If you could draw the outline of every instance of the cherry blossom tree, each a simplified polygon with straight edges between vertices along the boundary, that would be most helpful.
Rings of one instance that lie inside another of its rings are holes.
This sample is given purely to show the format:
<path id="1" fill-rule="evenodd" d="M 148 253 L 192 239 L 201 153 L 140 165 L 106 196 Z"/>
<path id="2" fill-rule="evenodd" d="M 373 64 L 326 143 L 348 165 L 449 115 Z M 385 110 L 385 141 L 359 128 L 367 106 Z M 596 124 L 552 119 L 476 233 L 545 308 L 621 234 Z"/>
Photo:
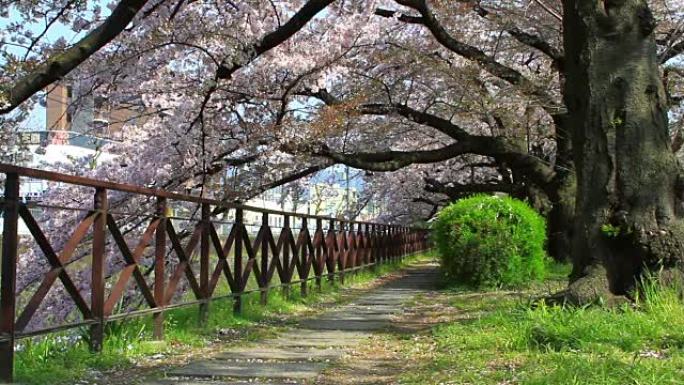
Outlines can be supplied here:
<path id="1" fill-rule="evenodd" d="M 308 151 L 352 166 L 377 171 L 390 171 L 418 163 L 436 163 L 468 153 L 486 156 L 545 193 L 550 202 L 549 224 L 555 245 L 552 250 L 571 250 L 574 267 L 570 287 L 557 298 L 581 304 L 599 298 L 618 300 L 633 289 L 643 271 L 666 270 L 666 275 L 680 274 L 681 257 L 679 208 L 679 165 L 673 150 L 680 134 L 668 124 L 668 114 L 677 115 L 679 96 L 665 91 L 678 88 L 671 78 L 662 78 L 661 71 L 672 74 L 672 59 L 681 53 L 681 3 L 630 1 L 618 2 L 565 1 L 561 3 L 537 3 L 533 12 L 525 4 L 490 2 L 461 2 L 462 7 L 420 0 L 401 0 L 391 9 L 377 8 L 376 15 L 390 17 L 398 30 L 384 48 L 395 52 L 392 72 L 373 73 L 377 63 L 370 62 L 357 76 L 371 81 L 352 80 L 363 100 L 349 104 L 349 83 L 340 89 L 308 90 L 302 93 L 319 99 L 330 108 L 366 127 L 377 116 L 389 117 L 397 125 L 429 127 L 442 134 L 438 141 L 429 136 L 432 146 L 416 140 L 414 135 L 402 135 L 387 148 L 367 147 L 368 151 L 350 151 L 325 143 Z M 478 121 L 475 114 L 485 96 L 495 101 Z M 554 155 L 545 157 L 546 139 L 550 139 Z M 621 229 L 615 238 L 603 229 L 608 227 Z M 427 62 L 446 62 L 440 72 Z M 534 119 L 537 132 L 529 132 L 529 118 Z M 501 132 L 486 132 L 482 121 Z M 654 11 L 664 22 L 658 25 Z M 471 69 L 472 78 L 462 72 Z M 506 111 L 515 117 L 507 120 Z"/>
<path id="2" fill-rule="evenodd" d="M 283 2 L 246 2 L 238 6 L 230 2 L 187 2 L 181 1 L 111 2 L 112 13 L 99 23 L 102 11 L 95 5 L 84 2 L 5 2 L 8 13 L 0 16 L 13 20 L 21 13 L 24 22 L 9 22 L 2 44 L 6 60 L 2 62 L 3 132 L 8 139 L 40 98 L 39 91 L 53 82 L 76 83 L 87 94 L 97 95 L 111 104 L 137 110 L 138 114 L 125 124 L 122 141 L 108 146 L 102 150 L 118 155 L 115 161 L 91 168 L 92 159 L 80 159 L 68 164 L 49 164 L 44 167 L 73 174 L 193 193 L 234 201 L 244 200 L 268 189 L 309 175 L 328 166 L 330 161 L 317 160 L 296 169 L 287 166 L 290 156 L 273 150 L 268 144 L 276 140 L 274 127 L 290 112 L 284 100 L 264 101 L 264 97 L 297 83 L 299 74 L 293 75 L 289 67 L 304 55 L 295 45 L 286 46 L 285 42 L 300 31 L 308 36 L 323 35 L 333 42 L 345 36 L 327 28 L 321 20 L 311 20 L 333 1 Z M 130 214 L 119 219 L 127 234 L 138 236 L 146 219 L 152 212 L 153 203 L 143 198 L 112 193 L 110 200 L 111 209 Z M 72 227 L 81 219 L 78 215 L 45 212 L 40 219 L 54 248 L 60 249 L 70 235 L 60 229 Z M 51 186 L 44 197 L 43 205 L 88 207 L 92 194 L 73 187 Z M 27 253 L 23 257 L 18 290 L 27 289 L 39 281 L 47 263 L 38 249 L 27 243 Z M 41 22 L 46 19 L 45 31 L 58 24 L 69 26 L 85 36 L 72 46 L 61 40 L 51 45 L 28 24 Z M 64 303 L 64 295 L 57 289 L 42 305 L 58 319 L 65 319 L 73 307 Z M 240 173 L 238 188 L 226 189 L 235 182 L 218 183 L 228 167 L 241 167 L 249 164 L 249 172 Z M 77 271 L 81 291 L 87 292 L 89 272 Z M 110 254 L 108 271 L 113 275 L 120 269 L 121 263 Z M 274 48 L 282 45 L 283 53 L 258 61 Z M 88 254 L 77 252 L 70 265 Z M 301 70 L 309 71 L 316 63 L 307 62 Z M 18 45 L 25 50 L 21 58 L 14 48 Z M 344 18 L 348 12 L 340 7 L 339 18 Z M 319 57 L 336 57 L 334 52 Z M 104 42 L 100 47 L 92 39 Z M 331 14 L 326 20 L 337 19 Z"/>
<path id="3" fill-rule="evenodd" d="M 78 82 L 112 104 L 136 107 L 139 117 L 125 125 L 124 140 L 108 150 L 121 154 L 116 162 L 92 169 L 74 165 L 52 165 L 57 169 L 98 177 L 178 190 L 195 191 L 207 196 L 236 200 L 341 163 L 376 173 L 402 171 L 373 181 L 376 192 L 402 178 L 406 189 L 385 189 L 385 196 L 415 203 L 416 211 L 395 217 L 410 220 L 427 215 L 445 201 L 475 191 L 501 191 L 528 199 L 548 216 L 551 253 L 560 259 L 570 258 L 574 265 L 570 289 L 559 298 L 579 303 L 628 293 L 641 272 L 665 267 L 669 271 L 679 263 L 679 167 L 673 150 L 681 150 L 682 34 L 681 0 L 591 1 L 587 0 L 483 1 L 402 0 L 352 1 L 196 1 L 172 0 L 111 2 L 108 16 L 93 2 L 41 2 L 16 0 L 3 2 L 10 10 L 3 18 L 25 10 L 26 23 L 12 23 L 3 34 L 2 90 L 3 136 L 16 127 L 39 98 L 37 93 L 55 81 Z M 79 35 L 76 43 L 48 42 L 29 25 L 38 23 L 45 26 L 68 25 Z M 622 229 L 617 240 L 606 236 L 601 229 L 607 225 Z M 145 206 L 122 197 L 112 203 L 140 209 Z M 240 167 L 242 171 L 226 179 L 226 167 Z M 25 53 L 18 56 L 9 44 L 20 45 Z"/>

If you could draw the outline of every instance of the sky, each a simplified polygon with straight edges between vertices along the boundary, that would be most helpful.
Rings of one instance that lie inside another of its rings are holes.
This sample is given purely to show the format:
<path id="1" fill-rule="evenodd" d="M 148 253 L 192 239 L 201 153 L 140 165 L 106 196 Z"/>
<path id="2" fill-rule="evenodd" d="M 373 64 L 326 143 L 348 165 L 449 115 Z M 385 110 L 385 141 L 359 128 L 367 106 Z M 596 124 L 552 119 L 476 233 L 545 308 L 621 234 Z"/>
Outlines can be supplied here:
<path id="1" fill-rule="evenodd" d="M 45 35 L 41 41 L 54 42 L 63 37 L 68 42 L 74 42 L 85 34 L 85 32 L 77 33 L 67 26 L 61 23 L 54 23 Z M 43 106 L 37 105 L 30 114 L 29 118 L 22 123 L 21 128 L 25 130 L 44 130 L 46 126 L 46 112 Z M 0 17 L 0 30 L 6 29 L 9 24 L 15 22 L 23 22 L 21 15 L 16 9 L 11 9 L 8 18 L 4 18 Z M 23 56 L 27 50 L 14 46 L 9 46 L 2 49 L 16 55 Z M 102 0 L 92 2 L 93 5 L 98 4 L 102 7 L 102 16 L 106 17 L 110 12 L 109 8 L 105 6 L 110 1 Z M 31 29 L 36 35 L 42 33 L 45 25 L 39 24 L 34 24 Z M 0 56 L 0 62 L 3 60 Z"/>

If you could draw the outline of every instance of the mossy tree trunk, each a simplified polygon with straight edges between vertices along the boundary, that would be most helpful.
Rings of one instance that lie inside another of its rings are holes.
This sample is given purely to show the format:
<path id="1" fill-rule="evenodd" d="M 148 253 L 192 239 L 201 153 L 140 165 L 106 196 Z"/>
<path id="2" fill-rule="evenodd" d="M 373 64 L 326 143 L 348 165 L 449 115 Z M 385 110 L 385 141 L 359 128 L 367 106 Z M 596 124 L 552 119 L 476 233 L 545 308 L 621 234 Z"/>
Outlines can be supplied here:
<path id="1" fill-rule="evenodd" d="M 680 221 L 676 216 L 676 193 L 680 168 L 670 148 L 666 99 L 661 79 L 654 35 L 655 21 L 645 0 L 563 0 L 566 62 L 565 101 L 568 108 L 568 126 L 571 130 L 577 186 L 572 254 L 574 267 L 569 288 L 564 294 L 564 300 L 581 303 L 602 299 L 610 300 L 629 293 L 645 269 L 677 270 L 684 251 Z"/>

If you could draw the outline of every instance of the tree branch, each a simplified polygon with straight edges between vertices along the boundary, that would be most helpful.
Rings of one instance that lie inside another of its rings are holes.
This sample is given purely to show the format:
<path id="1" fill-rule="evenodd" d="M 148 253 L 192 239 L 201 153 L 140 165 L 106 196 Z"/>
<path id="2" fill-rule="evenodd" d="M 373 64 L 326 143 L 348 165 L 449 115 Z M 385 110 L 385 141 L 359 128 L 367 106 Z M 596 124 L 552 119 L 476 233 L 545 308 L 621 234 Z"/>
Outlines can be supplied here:
<path id="1" fill-rule="evenodd" d="M 557 113 L 562 107 L 544 90 L 533 83 L 517 70 L 499 63 L 495 59 L 478 48 L 455 39 L 449 33 L 440 23 L 427 5 L 426 0 L 394 0 L 400 4 L 412 8 L 421 14 L 423 23 L 430 31 L 437 41 L 443 46 L 453 52 L 465 58 L 476 62 L 485 70 L 491 74 L 508 82 L 511 84 L 522 87 L 523 92 L 529 92 L 539 100 L 545 110 L 551 114 Z"/>
<path id="2" fill-rule="evenodd" d="M 357 112 L 368 115 L 387 115 L 395 113 L 403 117 L 416 123 L 429 126 L 438 130 L 454 139 L 463 139 L 471 136 L 464 129 L 448 120 L 426 112 L 414 109 L 404 104 L 398 103 L 391 104 L 373 103 L 360 105 Z M 295 93 L 299 95 L 314 97 L 320 100 L 327 105 L 333 106 L 341 103 L 341 100 L 334 96 L 324 89 L 320 89 L 314 93 L 311 89 L 306 89 Z"/>
<path id="3" fill-rule="evenodd" d="M 247 50 L 250 56 L 244 63 L 230 63 L 232 64 L 223 63 L 217 70 L 217 79 L 226 79 L 231 78 L 232 74 L 257 57 L 281 44 L 292 36 L 321 11 L 336 0 L 309 0 L 306 4 L 285 23 L 274 31 L 267 34 L 262 39 Z"/>
<path id="4" fill-rule="evenodd" d="M 7 114 L 13 110 L 22 103 L 47 86 L 60 79 L 78 66 L 121 33 L 142 7 L 146 4 L 148 0 L 121 0 L 108 18 L 97 28 L 93 30 L 73 46 L 61 53 L 48 58 L 46 62 L 4 90 L 0 90 L 0 114 Z"/>
<path id="5" fill-rule="evenodd" d="M 304 151 L 328 158 L 352 167 L 375 171 L 394 171 L 415 163 L 435 163 L 469 153 L 485 156 L 491 156 L 497 160 L 522 171 L 543 188 L 551 183 L 555 175 L 553 168 L 542 160 L 527 153 L 525 146 L 515 142 L 509 138 L 472 135 L 458 126 L 443 118 L 399 104 L 368 104 L 359 108 L 360 113 L 386 114 L 397 113 L 416 123 L 426 125 L 446 134 L 458 141 L 453 144 L 436 150 L 418 151 L 393 151 L 370 153 L 337 153 L 324 146 L 319 150 L 312 150 L 310 145 Z M 322 89 L 315 92 L 308 90 L 301 91 L 297 94 L 319 98 L 327 104 L 333 105 L 342 102 L 326 90 Z M 292 148 L 283 151 L 293 152 Z"/>
<path id="6" fill-rule="evenodd" d="M 325 169 L 331 166 L 333 162 L 327 161 L 307 167 L 303 169 L 287 175 L 281 178 L 271 182 L 261 185 L 256 189 L 251 190 L 246 194 L 248 199 L 252 198 L 266 191 L 303 178 Z"/>
<path id="7" fill-rule="evenodd" d="M 392 151 L 365 153 L 344 153 L 331 151 L 326 145 L 312 154 L 331 159 L 336 162 L 360 169 L 385 172 L 398 170 L 412 164 L 417 164 L 434 163 L 446 160 L 455 157 L 458 153 L 463 151 L 459 143 L 455 143 L 435 150 L 415 151 Z"/>
<path id="8" fill-rule="evenodd" d="M 661 63 L 665 63 L 671 59 L 683 53 L 684 53 L 684 40 L 672 45 L 668 47 L 667 48 L 661 55 L 660 59 Z"/>
<path id="9" fill-rule="evenodd" d="M 368 104 L 360 106 L 359 111 L 364 114 L 385 115 L 395 113 L 403 117 L 416 123 L 429 126 L 438 130 L 454 139 L 460 140 L 465 139 L 471 136 L 466 130 L 446 119 L 441 118 L 435 115 L 414 109 L 404 104 L 394 103 L 396 104 Z"/>
<path id="10" fill-rule="evenodd" d="M 424 24 L 423 18 L 419 16 L 415 16 L 407 15 L 403 13 L 395 11 L 379 8 L 377 8 L 374 13 L 379 16 L 390 18 L 396 17 L 400 21 L 411 24 Z"/>
<path id="11" fill-rule="evenodd" d="M 564 55 L 555 47 L 542 38 L 540 36 L 528 33 L 516 27 L 513 27 L 505 30 L 519 42 L 529 46 L 535 48 L 545 54 L 553 60 L 554 65 L 557 70 L 562 71 L 564 67 Z"/>
<path id="12" fill-rule="evenodd" d="M 467 194 L 480 193 L 502 192 L 506 192 L 510 193 L 513 189 L 514 185 L 506 183 L 478 183 L 458 184 L 448 183 L 450 184 L 445 184 L 433 178 L 425 178 L 426 185 L 424 189 L 426 192 L 443 194 L 448 196 L 452 201 L 460 198 Z"/>
<path id="13" fill-rule="evenodd" d="M 543 1 L 539 0 L 535 0 L 535 4 L 536 3 L 544 10 L 559 21 L 563 22 L 563 17 L 557 12 L 549 6 L 544 3 Z"/>
<path id="14" fill-rule="evenodd" d="M 555 176 L 555 170 L 540 159 L 526 153 L 523 146 L 502 137 L 471 136 L 457 142 L 435 150 L 413 151 L 394 151 L 355 153 L 347 153 L 335 152 L 324 146 L 317 150 L 312 151 L 314 155 L 322 156 L 355 168 L 382 172 L 395 171 L 413 164 L 425 164 L 441 162 L 465 154 L 473 154 L 492 157 L 510 167 L 521 171 L 542 188 L 549 186 Z"/>
<path id="15" fill-rule="evenodd" d="M 517 27 L 513 26 L 504 28 L 511 36 L 521 43 L 536 49 L 545 54 L 553 60 L 555 66 L 558 70 L 562 70 L 564 58 L 560 50 L 555 47 L 541 37 L 524 31 Z M 425 19 L 422 17 L 409 15 L 396 11 L 379 8 L 374 11 L 376 15 L 389 18 L 397 17 L 398 20 L 409 24 L 420 24 L 425 25 Z M 482 8 L 479 4 L 474 7 L 475 12 L 484 18 L 490 15 L 490 11 Z"/>

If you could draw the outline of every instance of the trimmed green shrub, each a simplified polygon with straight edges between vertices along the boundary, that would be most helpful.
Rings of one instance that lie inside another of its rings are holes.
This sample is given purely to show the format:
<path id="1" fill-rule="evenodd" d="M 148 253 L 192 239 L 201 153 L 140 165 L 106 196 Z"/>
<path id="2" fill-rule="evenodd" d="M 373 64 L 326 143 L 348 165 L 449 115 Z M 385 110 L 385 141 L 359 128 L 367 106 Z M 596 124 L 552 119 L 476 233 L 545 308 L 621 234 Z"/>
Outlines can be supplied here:
<path id="1" fill-rule="evenodd" d="M 442 210 L 433 226 L 433 237 L 442 262 L 442 266 L 449 282 L 466 284 L 472 286 L 515 286 L 531 281 L 543 279 L 546 268 L 546 255 L 544 249 L 546 235 L 544 219 L 524 202 L 508 197 L 478 195 L 455 202 Z"/>

